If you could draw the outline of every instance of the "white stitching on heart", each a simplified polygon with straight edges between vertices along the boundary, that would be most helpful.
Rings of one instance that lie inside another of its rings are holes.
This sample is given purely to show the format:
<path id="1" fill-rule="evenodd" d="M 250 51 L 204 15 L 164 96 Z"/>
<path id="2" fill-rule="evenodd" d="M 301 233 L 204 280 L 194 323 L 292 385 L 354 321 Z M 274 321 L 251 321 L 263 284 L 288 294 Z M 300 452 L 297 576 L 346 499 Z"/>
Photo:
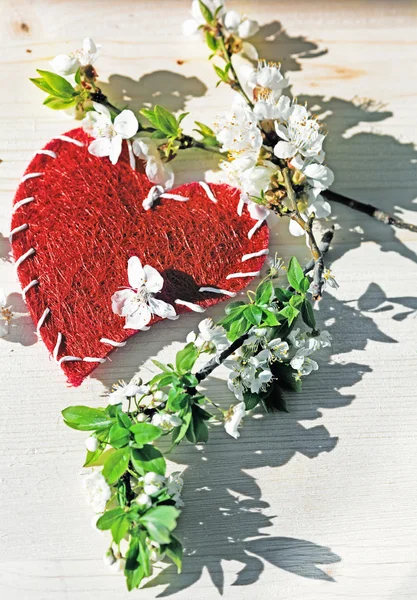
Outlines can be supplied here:
<path id="1" fill-rule="evenodd" d="M 40 329 L 43 325 L 47 317 L 50 313 L 51 312 L 49 308 L 46 308 L 40 318 L 37 325 L 37 333 L 39 337 L 40 335 Z"/>
<path id="2" fill-rule="evenodd" d="M 15 203 L 13 207 L 13 212 L 24 205 L 29 203 L 35 200 L 35 197 L 27 197 Z"/>
<path id="3" fill-rule="evenodd" d="M 24 182 L 28 180 L 28 179 L 35 178 L 42 176 L 45 173 L 37 172 L 35 173 L 28 173 L 25 175 L 23 177 L 21 181 Z"/>
<path id="4" fill-rule="evenodd" d="M 267 248 L 257 252 L 246 254 L 242 257 L 241 261 L 244 262 L 252 258 L 263 256 L 269 254 L 269 249 Z"/>
<path id="5" fill-rule="evenodd" d="M 60 346 L 62 342 L 62 334 L 60 331 L 57 336 L 57 339 L 52 355 L 55 361 L 58 362 L 58 355 Z"/>
<path id="6" fill-rule="evenodd" d="M 185 301 L 180 299 L 176 299 L 174 302 L 175 304 L 182 305 L 186 306 L 186 307 L 195 312 L 201 313 L 205 312 L 205 308 L 197 304 Z"/>
<path id="7" fill-rule="evenodd" d="M 100 341 L 101 343 L 108 344 L 114 347 L 122 347 L 126 345 L 126 341 L 122 342 L 118 342 L 107 338 L 101 338 Z"/>
<path id="8" fill-rule="evenodd" d="M 103 358 L 89 357 L 84 357 L 82 360 L 85 362 L 96 362 L 103 363 L 107 360 Z"/>
<path id="9" fill-rule="evenodd" d="M 248 233 L 248 239 L 251 239 L 254 234 L 260 227 L 263 223 L 265 221 L 266 217 L 263 219 L 258 220 L 252 228 Z"/>
<path id="10" fill-rule="evenodd" d="M 231 297 L 232 297 L 236 296 L 236 292 L 234 292 L 226 290 L 213 287 L 200 287 L 198 292 L 210 292 L 227 295 Z"/>
<path id="11" fill-rule="evenodd" d="M 207 183 L 203 181 L 198 181 L 199 185 L 203 188 L 206 193 L 208 197 L 212 202 L 217 203 L 217 200 L 212 191 Z"/>
<path id="12" fill-rule="evenodd" d="M 57 363 L 60 367 L 63 362 L 76 361 L 80 361 L 84 360 L 82 358 L 68 355 L 60 358 L 57 362 Z"/>
<path id="13" fill-rule="evenodd" d="M 44 149 L 40 150 L 39 150 L 34 154 L 37 155 L 45 155 L 55 159 L 57 157 L 56 153 L 50 150 Z"/>
<path id="14" fill-rule="evenodd" d="M 129 157 L 129 162 L 132 169 L 135 170 L 136 168 L 136 163 L 135 156 L 132 149 L 132 145 L 130 141 L 131 140 L 127 140 L 127 144 Z"/>
<path id="15" fill-rule="evenodd" d="M 39 285 L 39 281 L 36 279 L 34 279 L 26 286 L 22 289 L 22 296 L 24 300 L 26 299 L 26 295 L 29 290 L 33 287 L 37 285 Z"/>
<path id="16" fill-rule="evenodd" d="M 17 227 L 10 231 L 9 236 L 9 241 L 11 244 L 13 236 L 18 233 L 27 229 L 30 226 L 26 223 Z"/>
<path id="17" fill-rule="evenodd" d="M 226 280 L 229 280 L 234 278 L 249 277 L 254 277 L 260 274 L 260 271 L 255 271 L 253 272 L 247 272 L 245 273 L 241 272 L 229 274 L 226 278 Z"/>
<path id="18" fill-rule="evenodd" d="M 84 143 L 80 142 L 80 141 L 65 135 L 60 135 L 55 137 L 58 139 L 62 141 L 72 143 L 79 147 L 84 147 Z"/>
<path id="19" fill-rule="evenodd" d="M 35 253 L 35 249 L 34 248 L 30 248 L 26 253 L 22 255 L 16 260 L 15 265 L 17 269 L 23 262 L 25 260 L 30 256 L 34 254 Z"/>

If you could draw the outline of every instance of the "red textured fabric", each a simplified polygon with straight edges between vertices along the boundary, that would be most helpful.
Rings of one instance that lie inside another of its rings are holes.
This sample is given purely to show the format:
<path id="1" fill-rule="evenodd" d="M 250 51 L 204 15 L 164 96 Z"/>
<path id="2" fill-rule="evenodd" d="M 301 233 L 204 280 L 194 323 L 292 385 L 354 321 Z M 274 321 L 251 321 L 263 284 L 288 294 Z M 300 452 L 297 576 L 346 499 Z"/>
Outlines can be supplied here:
<path id="1" fill-rule="evenodd" d="M 81 358 L 106 358 L 114 348 L 99 340 L 104 337 L 120 343 L 138 332 L 124 329 L 124 319 L 114 314 L 111 308 L 111 295 L 123 286 L 128 286 L 127 271 L 128 257 L 138 255 L 143 264 L 150 264 L 164 276 L 164 286 L 158 297 L 174 305 L 177 313 L 189 312 L 188 308 L 173 304 L 177 298 L 207 307 L 230 297 L 213 293 L 199 292 L 200 287 L 213 287 L 238 292 L 253 279 L 248 277 L 226 280 L 227 274 L 258 271 L 264 263 L 265 255 L 242 262 L 242 255 L 267 249 L 269 238 L 268 228 L 264 223 L 249 241 L 247 233 L 256 224 L 245 209 L 241 218 L 236 214 L 240 191 L 225 185 L 209 185 L 218 202 L 212 202 L 198 182 L 182 185 L 171 192 L 190 198 L 188 203 L 160 198 L 148 212 L 143 209 L 142 202 L 152 185 L 144 174 L 131 169 L 126 143 L 117 165 L 112 165 L 108 159 L 95 157 L 88 153 L 89 136 L 81 129 L 76 129 L 64 134 L 83 143 L 83 147 L 58 139 L 51 140 L 44 148 L 56 154 L 56 158 L 43 154 L 36 155 L 25 172 L 43 174 L 22 182 L 17 191 L 14 203 L 32 196 L 34 200 L 15 209 L 12 220 L 12 229 L 28 223 L 28 228 L 13 235 L 12 249 L 15 261 L 32 247 L 35 251 L 16 268 L 22 289 L 35 279 L 40 283 L 27 291 L 26 301 L 34 322 L 38 322 L 47 307 L 50 311 L 39 332 L 50 353 L 54 350 L 60 332 L 63 336 L 56 359 L 69 355 Z M 76 386 L 101 363 L 95 362 L 71 361 L 60 364 L 70 383 Z"/>

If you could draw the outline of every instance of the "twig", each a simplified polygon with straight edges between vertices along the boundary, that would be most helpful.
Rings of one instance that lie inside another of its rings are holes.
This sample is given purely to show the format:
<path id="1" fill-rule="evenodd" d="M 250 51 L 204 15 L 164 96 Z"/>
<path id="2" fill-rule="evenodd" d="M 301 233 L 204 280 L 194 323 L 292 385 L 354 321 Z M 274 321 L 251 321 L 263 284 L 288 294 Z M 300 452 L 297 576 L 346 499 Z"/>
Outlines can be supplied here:
<path id="1" fill-rule="evenodd" d="M 334 235 L 334 226 L 333 226 L 324 233 L 321 240 L 319 244 L 319 249 L 323 257 L 328 251 L 332 240 Z M 309 273 L 313 269 L 315 264 L 315 260 L 311 258 L 311 260 L 307 262 L 303 269 L 305 275 Z"/>
<path id="2" fill-rule="evenodd" d="M 345 196 L 331 190 L 326 190 L 321 193 L 330 200 L 349 207 L 357 211 L 365 214 L 385 224 L 417 233 L 417 225 L 411 224 L 400 220 L 370 204 L 367 204 L 362 202 Z"/>

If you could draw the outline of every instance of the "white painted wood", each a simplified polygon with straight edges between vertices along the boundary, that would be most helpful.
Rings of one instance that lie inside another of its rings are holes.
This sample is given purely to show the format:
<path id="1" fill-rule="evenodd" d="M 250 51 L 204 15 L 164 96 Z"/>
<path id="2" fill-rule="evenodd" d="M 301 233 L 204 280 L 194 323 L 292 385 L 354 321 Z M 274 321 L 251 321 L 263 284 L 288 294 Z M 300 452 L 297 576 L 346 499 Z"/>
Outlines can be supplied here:
<path id="1" fill-rule="evenodd" d="M 248 418 L 239 441 L 227 437 L 221 427 L 214 429 L 206 448 L 181 447 L 171 458 L 184 471 L 186 508 L 178 531 L 188 548 L 182 577 L 176 578 L 171 568 L 140 591 L 141 599 L 176 593 L 174 598 L 212 600 L 223 590 L 224 598 L 306 600 L 399 600 L 416 597 L 416 489 L 417 485 L 416 324 L 417 236 L 395 231 L 335 206 L 334 214 L 339 225 L 330 259 L 341 288 L 321 304 L 319 318 L 327 322 L 334 339 L 332 362 L 307 381 L 303 395 L 288 397 L 289 414 Z M 149 356 L 170 357 L 201 316 L 192 315 L 158 326 L 128 342 L 79 389 L 67 388 L 63 375 L 38 342 L 20 296 L 7 241 L 13 193 L 31 156 L 49 139 L 73 127 L 68 117 L 41 107 L 43 95 L 28 80 L 56 54 L 77 47 L 84 36 L 90 35 L 104 46 L 98 68 L 115 101 L 132 98 L 134 105 L 156 101 L 178 111 L 185 109 L 208 123 L 231 101 L 228 88 L 214 88 L 215 78 L 202 43 L 182 37 L 180 27 L 188 12 L 188 1 L 56 1 L 3 0 L 0 5 L 2 108 L 0 115 L 0 217 L 1 281 L 17 314 L 10 336 L 0 340 L 0 595 L 3 600 L 109 600 L 127 598 L 123 577 L 109 574 L 101 561 L 107 540 L 90 529 L 91 511 L 84 501 L 78 475 L 83 458 L 83 436 L 64 427 L 59 412 L 70 403 L 100 405 L 102 394 L 115 379 L 130 376 Z M 293 92 L 329 114 L 327 150 L 337 178 L 335 188 L 417 222 L 415 210 L 416 188 L 416 10 L 412 2 L 271 1 L 230 3 L 262 22 L 260 54 L 268 59 L 281 60 L 293 84 Z M 272 248 L 285 258 L 291 255 L 308 256 L 301 240 L 288 237 L 285 225 L 272 223 Z M 193 154 L 180 162 L 178 181 L 203 178 L 206 156 Z M 225 370 L 220 368 L 208 387 L 226 407 L 231 400 L 223 381 Z M 217 317 L 223 310 L 217 306 L 206 313 Z"/>

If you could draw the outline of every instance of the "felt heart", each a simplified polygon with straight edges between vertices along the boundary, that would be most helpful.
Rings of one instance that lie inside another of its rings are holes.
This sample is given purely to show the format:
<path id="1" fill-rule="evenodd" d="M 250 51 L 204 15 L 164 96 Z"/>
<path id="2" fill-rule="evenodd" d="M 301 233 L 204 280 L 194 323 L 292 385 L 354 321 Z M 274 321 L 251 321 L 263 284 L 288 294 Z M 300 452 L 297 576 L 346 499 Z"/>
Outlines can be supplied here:
<path id="1" fill-rule="evenodd" d="M 118 347 L 138 331 L 124 328 L 125 320 L 112 312 L 111 297 L 116 291 L 128 285 L 127 262 L 131 256 L 138 256 L 143 264 L 150 264 L 163 276 L 164 284 L 158 297 L 174 306 L 178 314 L 192 310 L 198 311 L 234 295 L 245 287 L 260 269 L 267 253 L 269 234 L 265 223 L 258 227 L 246 209 L 238 216 L 239 191 L 226 185 L 192 183 L 180 186 L 171 192 L 184 200 L 160 197 L 148 211 L 142 205 L 152 186 L 146 176 L 132 167 L 133 156 L 126 143 L 117 165 L 112 165 L 108 159 L 94 157 L 88 152 L 89 136 L 80 128 L 50 141 L 32 160 L 15 196 L 11 236 L 13 253 L 24 297 L 39 333 L 48 349 L 66 374 L 69 382 L 76 386 Z M 161 319 L 155 316 L 150 324 Z M 255 228 L 252 238 L 247 236 Z"/>

